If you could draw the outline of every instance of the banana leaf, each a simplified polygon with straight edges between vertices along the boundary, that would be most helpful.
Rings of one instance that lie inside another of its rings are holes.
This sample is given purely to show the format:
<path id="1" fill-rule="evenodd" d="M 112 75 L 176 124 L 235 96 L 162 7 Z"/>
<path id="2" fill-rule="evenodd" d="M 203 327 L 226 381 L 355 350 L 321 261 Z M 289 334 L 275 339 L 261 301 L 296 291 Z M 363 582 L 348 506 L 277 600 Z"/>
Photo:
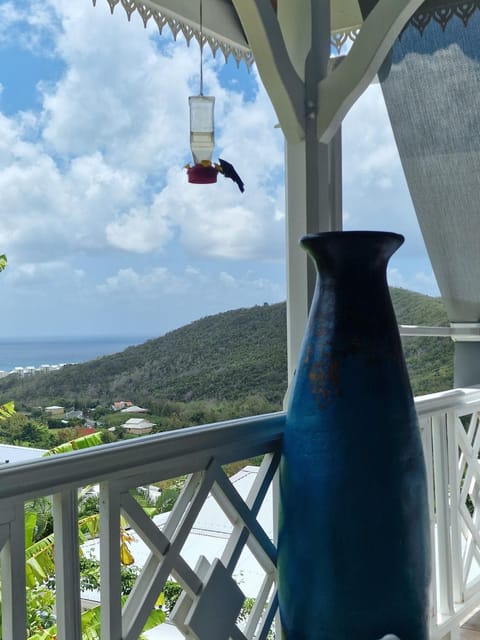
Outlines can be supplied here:
<path id="1" fill-rule="evenodd" d="M 0 420 L 2 420 L 10 417 L 14 415 L 15 413 L 15 406 L 13 401 L 10 401 L 10 402 L 0 405 Z"/>
<path id="2" fill-rule="evenodd" d="M 49 456 L 64 453 L 72 452 L 77 450 L 84 449 L 99 445 L 103 443 L 102 433 L 96 432 L 75 439 L 62 444 L 47 451 L 43 456 Z"/>

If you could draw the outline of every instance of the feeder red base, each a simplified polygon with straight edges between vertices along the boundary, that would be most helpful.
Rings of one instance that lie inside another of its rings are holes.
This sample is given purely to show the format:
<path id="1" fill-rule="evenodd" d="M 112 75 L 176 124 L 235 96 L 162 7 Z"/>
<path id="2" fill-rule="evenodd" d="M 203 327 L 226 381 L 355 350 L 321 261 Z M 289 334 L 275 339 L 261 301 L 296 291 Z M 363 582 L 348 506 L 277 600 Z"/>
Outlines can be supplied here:
<path id="1" fill-rule="evenodd" d="M 218 172 L 213 165 L 205 166 L 201 164 L 197 164 L 187 169 L 188 181 L 189 183 L 198 184 L 208 184 L 217 183 L 217 178 Z"/>

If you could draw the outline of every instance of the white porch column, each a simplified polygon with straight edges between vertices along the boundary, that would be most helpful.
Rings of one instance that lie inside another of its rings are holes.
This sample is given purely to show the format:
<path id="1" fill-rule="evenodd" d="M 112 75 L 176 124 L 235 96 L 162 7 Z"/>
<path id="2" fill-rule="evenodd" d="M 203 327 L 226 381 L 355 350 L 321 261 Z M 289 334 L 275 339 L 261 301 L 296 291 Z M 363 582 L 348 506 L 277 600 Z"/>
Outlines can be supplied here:
<path id="1" fill-rule="evenodd" d="M 330 51 L 330 0 L 303 0 L 293 3 L 288 0 L 279 0 L 278 5 L 278 17 L 285 43 L 295 70 L 302 79 L 305 87 L 305 135 L 303 141 L 286 140 L 286 189 L 287 279 L 287 337 L 289 382 L 291 381 L 296 365 L 315 284 L 315 271 L 313 265 L 298 243 L 301 236 L 307 233 L 342 229 L 341 194 L 341 133 L 337 133 L 329 144 L 317 142 L 317 114 L 322 105 L 318 104 L 318 84 L 327 74 Z"/>
<path id="2" fill-rule="evenodd" d="M 339 131 L 329 145 L 316 144 L 318 156 L 318 171 L 317 178 L 319 202 L 318 208 L 307 205 L 306 169 L 307 159 L 306 142 L 286 142 L 286 222 L 287 300 L 287 333 L 289 382 L 293 375 L 302 341 L 310 304 L 315 284 L 315 270 L 312 262 L 299 245 L 299 238 L 307 233 L 342 229 L 341 162 L 341 132 Z"/>
<path id="3" fill-rule="evenodd" d="M 232 0 L 249 42 L 265 87 L 271 99 L 286 139 L 286 211 L 288 290 L 287 315 L 289 374 L 290 380 L 296 364 L 307 317 L 307 312 L 314 285 L 314 273 L 304 253 L 298 246 L 298 238 L 306 233 L 341 229 L 341 168 L 340 135 L 336 133 L 340 121 L 326 127 L 328 131 L 319 143 L 319 113 L 333 111 L 332 119 L 348 101 L 350 94 L 338 105 L 336 98 L 338 91 L 334 81 L 332 91 L 318 91 L 328 77 L 328 66 L 330 55 L 330 0 L 277 0 L 276 11 L 270 0 Z M 343 75 L 340 79 L 343 88 Z"/>
<path id="4" fill-rule="evenodd" d="M 287 306 L 289 372 L 291 377 L 297 358 L 301 335 L 305 326 L 306 310 L 312 286 L 312 277 L 307 275 L 306 258 L 297 258 L 296 238 L 303 233 L 341 229 L 341 158 L 338 132 L 342 119 L 376 74 L 386 55 L 407 21 L 424 0 L 376 0 L 346 58 L 329 72 L 331 18 L 330 13 L 330 0 L 286 0 L 232 0 L 257 64 L 257 68 L 274 107 L 287 142 L 287 233 L 294 236 L 288 239 L 288 290 L 290 298 Z"/>

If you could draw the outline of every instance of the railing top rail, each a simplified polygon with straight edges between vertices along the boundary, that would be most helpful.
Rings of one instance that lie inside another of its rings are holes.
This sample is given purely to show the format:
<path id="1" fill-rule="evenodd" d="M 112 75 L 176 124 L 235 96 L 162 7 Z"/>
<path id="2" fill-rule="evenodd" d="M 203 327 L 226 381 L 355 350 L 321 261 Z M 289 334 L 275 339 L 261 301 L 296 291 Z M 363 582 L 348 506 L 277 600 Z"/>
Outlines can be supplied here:
<path id="1" fill-rule="evenodd" d="M 69 487 L 79 487 L 100 482 L 104 480 L 119 480 L 132 479 L 132 487 L 136 478 L 152 475 L 152 481 L 187 474 L 204 468 L 214 456 L 222 464 L 277 450 L 280 446 L 284 428 L 285 412 L 270 414 L 187 428 L 91 448 L 44 458 L 15 465 L 4 465 L 0 470 L 0 500 L 27 498 L 55 493 Z"/>
<path id="2" fill-rule="evenodd" d="M 449 409 L 466 407 L 473 404 L 480 403 L 480 388 L 474 387 L 467 388 L 458 388 L 438 393 L 415 397 L 415 405 L 418 416 L 421 417 L 433 413 L 444 412 Z"/>

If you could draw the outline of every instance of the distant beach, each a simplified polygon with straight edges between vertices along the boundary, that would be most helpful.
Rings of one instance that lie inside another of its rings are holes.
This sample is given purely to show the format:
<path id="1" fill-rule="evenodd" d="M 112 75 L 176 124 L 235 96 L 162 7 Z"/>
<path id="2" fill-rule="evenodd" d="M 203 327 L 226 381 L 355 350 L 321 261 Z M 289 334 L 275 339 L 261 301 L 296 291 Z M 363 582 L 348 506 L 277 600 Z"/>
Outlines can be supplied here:
<path id="1" fill-rule="evenodd" d="M 130 346 L 140 344 L 146 341 L 150 337 L 122 337 L 86 337 L 12 338 L 0 338 L 0 371 L 10 371 L 17 367 L 38 367 L 45 364 L 55 365 L 60 364 L 81 363 L 101 356 L 120 352 Z"/>

